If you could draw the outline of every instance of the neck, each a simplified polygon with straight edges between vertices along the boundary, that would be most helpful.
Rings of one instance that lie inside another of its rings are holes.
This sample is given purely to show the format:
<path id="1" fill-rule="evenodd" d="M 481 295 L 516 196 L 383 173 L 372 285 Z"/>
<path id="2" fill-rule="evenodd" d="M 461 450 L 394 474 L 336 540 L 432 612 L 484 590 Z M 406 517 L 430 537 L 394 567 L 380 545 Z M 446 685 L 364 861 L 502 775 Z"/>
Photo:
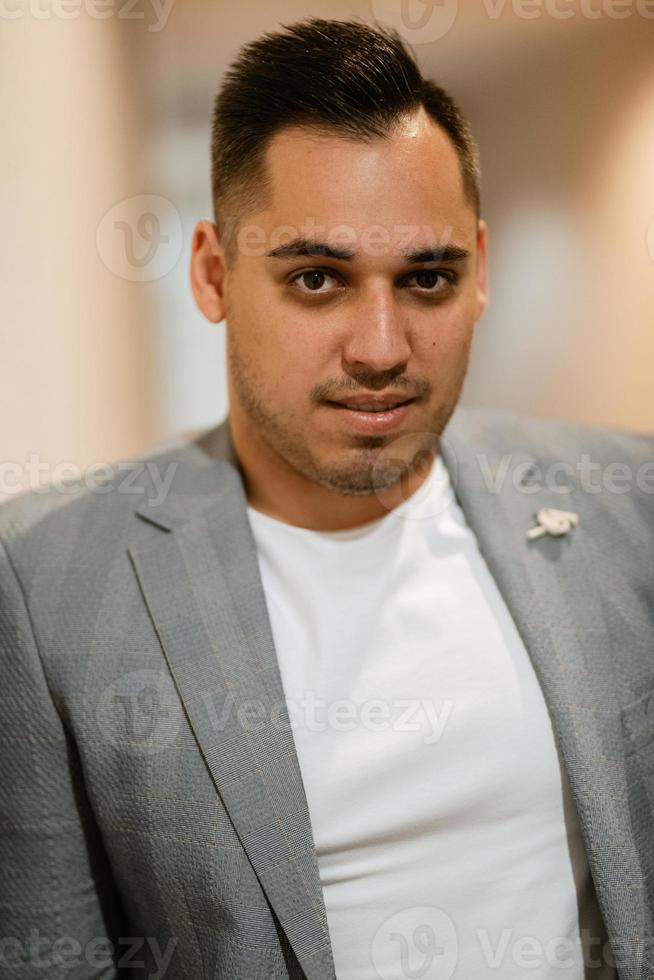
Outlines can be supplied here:
<path id="1" fill-rule="evenodd" d="M 347 530 L 383 517 L 414 494 L 426 480 L 434 463 L 410 470 L 404 477 L 390 488 L 362 495 L 349 495 L 327 488 L 298 472 L 267 444 L 247 423 L 247 419 L 237 409 L 230 411 L 228 422 L 231 443 L 242 477 L 249 506 L 266 515 L 292 525 L 318 531 Z"/>

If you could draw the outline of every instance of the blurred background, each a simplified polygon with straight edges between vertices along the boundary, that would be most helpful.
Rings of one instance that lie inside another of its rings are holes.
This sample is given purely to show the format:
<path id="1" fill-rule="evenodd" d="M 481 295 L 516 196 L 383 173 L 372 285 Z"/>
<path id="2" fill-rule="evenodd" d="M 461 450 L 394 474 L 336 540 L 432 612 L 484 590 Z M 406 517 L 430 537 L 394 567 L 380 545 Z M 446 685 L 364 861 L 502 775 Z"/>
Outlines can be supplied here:
<path id="1" fill-rule="evenodd" d="M 208 324 L 194 306 L 188 278 L 189 245 L 196 220 L 210 216 L 209 135 L 213 101 L 226 66 L 246 40 L 309 15 L 383 22 L 396 26 L 411 45 L 424 72 L 451 91 L 471 121 L 482 155 L 482 213 L 490 225 L 490 305 L 479 323 L 463 403 L 648 431 L 654 424 L 654 0 L 319 0 L 239 0 L 4 0 L 0 13 L 3 140 L 0 188 L 3 221 L 0 392 L 2 461 L 5 466 L 0 497 L 34 484 L 34 460 L 44 469 L 128 458 L 184 431 L 218 423 L 227 413 L 223 325 Z"/>

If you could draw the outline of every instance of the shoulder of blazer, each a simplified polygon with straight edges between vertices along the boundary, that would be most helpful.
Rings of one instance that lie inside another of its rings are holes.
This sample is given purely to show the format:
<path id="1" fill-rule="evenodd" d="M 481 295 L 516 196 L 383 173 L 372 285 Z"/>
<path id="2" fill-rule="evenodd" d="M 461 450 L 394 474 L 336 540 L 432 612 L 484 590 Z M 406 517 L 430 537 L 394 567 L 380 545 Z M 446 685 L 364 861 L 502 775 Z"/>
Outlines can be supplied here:
<path id="1" fill-rule="evenodd" d="M 479 470 L 492 474 L 507 473 L 513 478 L 515 464 L 523 465 L 518 491 L 535 494 L 539 486 L 551 491 L 548 505 L 578 511 L 583 515 L 585 533 L 601 546 L 614 549 L 613 554 L 622 553 L 623 559 L 644 567 L 654 564 L 654 435 L 625 428 L 603 426 L 465 407 L 457 407 L 444 433 L 444 455 L 452 459 L 462 472 L 480 482 Z M 558 495 L 564 487 L 571 492 Z M 568 503 L 557 504 L 557 498 Z"/>
<path id="2" fill-rule="evenodd" d="M 155 519 L 158 510 L 170 509 L 170 498 L 176 498 L 178 511 L 183 509 L 183 502 L 198 504 L 205 496 L 214 499 L 223 482 L 233 480 L 237 474 L 226 420 L 214 427 L 180 435 L 159 443 L 148 452 L 90 468 L 76 476 L 19 492 L 0 503 L 0 537 L 9 552 L 27 559 L 38 555 L 41 542 L 47 539 L 51 548 L 59 539 L 63 545 L 70 536 L 93 531 L 95 527 L 114 525 L 119 539 L 118 529 L 138 521 L 139 511 Z"/>
<path id="3" fill-rule="evenodd" d="M 624 461 L 645 462 L 654 460 L 654 434 L 623 427 L 616 427 L 493 410 L 458 405 L 443 435 L 452 434 L 475 445 L 483 445 L 502 451 L 519 448 L 528 451 L 535 456 L 547 457 L 572 458 L 584 451 L 595 453 L 599 458 L 617 452 Z"/>

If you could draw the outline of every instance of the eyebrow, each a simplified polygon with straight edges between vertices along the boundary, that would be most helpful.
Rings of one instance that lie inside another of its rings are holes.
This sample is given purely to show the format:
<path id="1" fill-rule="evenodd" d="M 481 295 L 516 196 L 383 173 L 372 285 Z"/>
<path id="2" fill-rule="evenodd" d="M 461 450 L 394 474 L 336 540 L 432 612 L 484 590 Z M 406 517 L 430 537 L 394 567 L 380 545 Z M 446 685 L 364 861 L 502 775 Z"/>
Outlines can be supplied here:
<path id="1" fill-rule="evenodd" d="M 273 249 L 266 254 L 267 257 L 284 259 L 298 257 L 324 257 L 346 261 L 352 260 L 356 255 L 356 251 L 331 246 L 321 241 L 299 237 L 286 244 Z M 469 257 L 470 252 L 466 249 L 456 245 L 446 245 L 442 246 L 430 247 L 406 251 L 399 253 L 411 264 L 419 264 L 435 261 L 443 261 L 450 262 L 461 261 Z"/>

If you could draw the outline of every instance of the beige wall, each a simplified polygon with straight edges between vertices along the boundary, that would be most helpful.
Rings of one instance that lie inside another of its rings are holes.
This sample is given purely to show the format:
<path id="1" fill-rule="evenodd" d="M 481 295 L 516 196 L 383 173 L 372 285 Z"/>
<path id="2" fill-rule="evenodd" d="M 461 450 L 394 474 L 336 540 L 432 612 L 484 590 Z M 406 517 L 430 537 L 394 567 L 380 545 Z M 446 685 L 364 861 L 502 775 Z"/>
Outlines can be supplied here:
<path id="1" fill-rule="evenodd" d="M 38 459 L 44 479 L 64 463 L 79 466 L 136 452 L 147 446 L 157 433 L 156 382 L 152 369 L 151 300 L 144 286 L 116 275 L 103 263 L 96 246 L 98 222 L 107 209 L 142 186 L 138 124 L 129 88 L 129 67 L 122 58 L 116 21 L 93 21 L 85 17 L 69 22 L 25 17 L 1 24 L 3 57 L 1 94 L 3 126 L 0 191 L 2 206 L 2 298 L 0 378 L 1 458 L 5 466 L 0 494 L 33 482 L 30 457 Z"/>
<path id="2" fill-rule="evenodd" d="M 492 80 L 481 87 L 463 79 L 460 85 L 482 147 L 484 212 L 491 229 L 491 304 L 478 329 L 477 342 L 465 395 L 469 402 L 537 414 L 654 431 L 654 249 L 647 236 L 654 217 L 654 86 L 654 22 L 578 23 L 573 31 L 555 33 L 534 44 L 528 22 L 498 65 L 490 67 Z"/>

